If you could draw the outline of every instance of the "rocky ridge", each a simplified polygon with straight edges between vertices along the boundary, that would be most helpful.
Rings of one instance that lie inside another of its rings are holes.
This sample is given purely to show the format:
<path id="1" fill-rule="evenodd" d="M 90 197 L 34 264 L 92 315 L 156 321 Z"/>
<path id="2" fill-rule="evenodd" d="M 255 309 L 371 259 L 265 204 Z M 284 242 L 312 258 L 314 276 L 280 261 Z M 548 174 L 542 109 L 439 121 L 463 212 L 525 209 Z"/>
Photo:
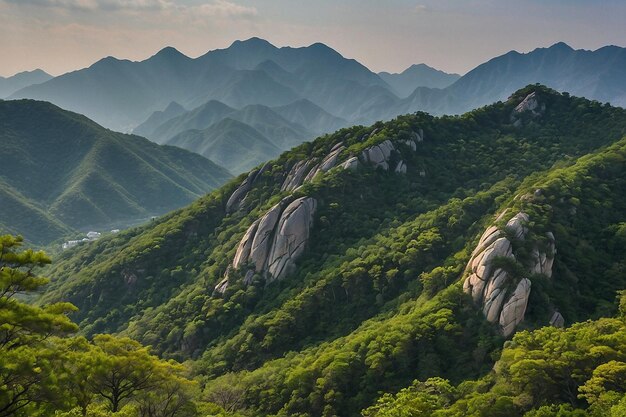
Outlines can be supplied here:
<path id="1" fill-rule="evenodd" d="M 509 220 L 503 230 L 494 225 L 487 228 L 481 237 L 471 256 L 466 268 L 467 277 L 464 282 L 464 291 L 472 296 L 474 302 L 482 307 L 483 314 L 489 322 L 498 324 L 502 334 L 506 337 L 512 334 L 517 326 L 523 321 L 531 289 L 531 281 L 526 277 L 516 278 L 503 267 L 498 266 L 501 259 L 506 258 L 517 261 L 512 240 L 523 241 L 527 238 L 529 217 L 526 213 L 519 212 Z M 547 232 L 546 237 L 548 243 L 544 249 L 534 244 L 528 264 L 524 265 L 529 274 L 542 274 L 548 278 L 552 276 L 552 267 L 556 251 L 554 234 Z M 501 220 L 507 212 L 506 210 L 498 216 L 496 221 Z M 561 323 L 562 319 L 552 317 L 554 321 Z"/>
<path id="2" fill-rule="evenodd" d="M 243 281 L 246 285 L 251 283 L 255 274 L 260 274 L 268 283 L 284 278 L 295 266 L 296 261 L 306 248 L 318 201 L 312 197 L 301 197 L 296 199 L 290 194 L 268 210 L 265 214 L 250 225 L 240 242 L 233 260 L 224 277 L 215 287 L 214 293 L 223 293 L 228 287 L 228 280 L 232 271 L 247 268 Z M 281 192 L 290 192 L 298 190 L 304 183 L 334 168 L 349 170 L 354 170 L 362 165 L 402 174 L 407 173 L 407 164 L 402 158 L 402 152 L 387 138 L 379 143 L 366 148 L 357 155 L 346 154 L 346 147 L 343 142 L 335 143 L 324 158 L 308 158 L 297 161 L 285 175 L 280 188 Z M 226 204 L 226 213 L 233 213 L 242 208 L 249 192 L 268 167 L 268 162 L 261 169 L 251 171 L 231 195 Z M 417 143 L 423 141 L 424 136 L 423 129 L 412 133 L 412 138 L 401 142 L 413 152 L 417 151 Z M 379 133 L 375 130 L 360 139 L 364 141 Z"/>

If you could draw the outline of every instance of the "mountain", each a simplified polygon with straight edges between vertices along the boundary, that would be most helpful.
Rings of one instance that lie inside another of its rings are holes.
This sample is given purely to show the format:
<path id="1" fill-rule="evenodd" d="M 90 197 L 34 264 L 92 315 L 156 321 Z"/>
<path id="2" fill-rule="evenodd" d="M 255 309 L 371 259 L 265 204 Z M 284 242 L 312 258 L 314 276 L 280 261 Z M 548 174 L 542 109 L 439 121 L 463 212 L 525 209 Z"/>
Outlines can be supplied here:
<path id="1" fill-rule="evenodd" d="M 81 230 L 112 228 L 162 214 L 186 204 L 221 185 L 232 176 L 228 171 L 198 155 L 173 147 L 160 146 L 140 137 L 121 134 L 105 129 L 83 116 L 63 110 L 49 103 L 29 100 L 0 101 L 0 159 L 4 162 L 0 167 L 1 229 L 6 232 L 24 234 L 32 243 L 43 244 Z"/>
<path id="2" fill-rule="evenodd" d="M 457 81 L 461 76 L 458 74 L 450 74 L 436 69 L 424 64 L 415 64 L 400 73 L 395 73 L 381 72 L 377 74 L 388 84 L 393 88 L 393 90 L 399 97 L 404 98 L 410 95 L 418 87 L 438 88 L 440 89 L 445 88 Z"/>
<path id="3" fill-rule="evenodd" d="M 97 62 L 88 68 L 68 73 L 37 86 L 27 87 L 13 94 L 11 98 L 32 98 L 50 101 L 65 108 L 83 113 L 97 122 L 115 130 L 130 131 L 148 118 L 153 112 L 161 110 L 174 100 L 185 108 L 195 108 L 211 100 L 216 100 L 235 108 L 256 104 L 272 107 L 281 106 L 305 98 L 310 100 L 336 116 L 345 118 L 342 108 L 358 114 L 361 101 L 373 101 L 377 96 L 390 94 L 389 87 L 382 79 L 354 60 L 347 59 L 325 45 L 317 44 L 301 48 L 278 48 L 258 38 L 253 38 L 246 41 L 236 41 L 229 48 L 212 51 L 195 59 L 187 57 L 171 47 L 165 48 L 145 61 L 135 62 L 108 57 Z M 342 97 L 328 96 L 330 91 L 354 92 Z"/>
<path id="4" fill-rule="evenodd" d="M 496 101 L 505 99 L 514 91 L 528 84 L 537 83 L 547 85 L 559 91 L 624 107 L 626 106 L 626 48 L 607 46 L 594 51 L 576 50 L 561 42 L 547 48 L 538 48 L 524 55 L 514 51 L 492 59 L 470 71 L 453 84 L 440 92 L 430 93 L 424 94 L 423 88 L 416 90 L 406 101 L 411 103 L 405 103 L 405 111 L 424 110 L 438 114 L 456 114 Z"/>
<path id="5" fill-rule="evenodd" d="M 226 118 L 202 130 L 187 130 L 171 138 L 166 144 L 180 147 L 199 154 L 211 160 L 218 161 L 230 171 L 236 174 L 246 171 L 274 157 L 280 153 L 280 149 L 272 142 L 251 126 L 233 119 Z"/>
<path id="6" fill-rule="evenodd" d="M 319 135 L 335 131 L 342 127 L 346 127 L 350 124 L 345 120 L 332 115 L 310 101 L 305 99 L 302 99 L 284 106 L 275 107 L 271 109 L 287 120 L 302 127 L 315 135 Z"/>
<path id="7" fill-rule="evenodd" d="M 53 78 L 53 77 L 40 69 L 37 69 L 32 71 L 26 71 L 18 73 L 10 77 L 0 77 L 0 99 L 7 97 L 19 90 L 25 87 L 45 82 Z"/>
<path id="8" fill-rule="evenodd" d="M 226 118 L 236 110 L 216 100 L 212 100 L 200 106 L 170 119 L 155 128 L 148 138 L 158 143 L 164 143 L 180 133 L 189 130 L 199 130 L 204 129 Z"/>
<path id="9" fill-rule="evenodd" d="M 151 136 L 158 127 L 164 123 L 186 112 L 186 109 L 174 101 L 173 101 L 162 111 L 157 111 L 151 114 L 149 118 L 136 128 L 133 130 L 133 134 L 146 137 Z"/>
<path id="10" fill-rule="evenodd" d="M 276 108 L 272 108 L 262 105 L 249 105 L 237 110 L 218 101 L 212 100 L 203 105 L 174 117 L 155 127 L 146 136 L 153 141 L 178 146 L 199 153 L 237 173 L 248 170 L 263 161 L 277 157 L 280 153 L 314 137 L 317 133 L 302 126 L 299 122 L 305 123 L 308 127 L 321 129 L 325 126 L 337 126 L 348 123 L 330 115 L 312 103 L 304 101 Z M 259 152 L 257 156 L 251 158 L 248 152 L 238 152 L 231 154 L 208 151 L 208 147 L 216 136 L 222 137 L 221 144 L 226 137 L 240 143 L 246 143 L 250 148 Z M 156 113 L 149 119 L 154 120 L 160 117 L 160 113 Z M 237 131 L 246 137 L 239 138 L 235 137 Z M 203 145 L 200 144 L 202 134 L 206 139 Z M 258 145 L 253 143 L 254 138 L 260 139 Z M 207 130 L 200 135 L 199 130 Z M 220 123 L 228 119 L 229 123 Z M 226 130 L 220 133 L 220 127 Z M 284 113 L 287 118 L 278 113 Z M 236 124 L 232 121 L 242 122 Z"/>
<path id="11" fill-rule="evenodd" d="M 543 407 L 589 408 L 596 397 L 612 406 L 626 393 L 620 378 L 626 333 L 615 299 L 626 286 L 623 251 L 626 204 L 626 111 L 531 84 L 504 100 L 457 117 L 417 113 L 368 126 L 353 126 L 299 145 L 183 208 L 143 226 L 64 253 L 48 271 L 51 281 L 39 304 L 68 300 L 79 307 L 74 315 L 84 335 L 113 332 L 139 340 L 163 356 L 188 362 L 202 385 L 203 396 L 226 414 L 323 416 L 392 415 L 419 407 L 416 415 L 502 415 L 520 417 L 551 415 Z"/>

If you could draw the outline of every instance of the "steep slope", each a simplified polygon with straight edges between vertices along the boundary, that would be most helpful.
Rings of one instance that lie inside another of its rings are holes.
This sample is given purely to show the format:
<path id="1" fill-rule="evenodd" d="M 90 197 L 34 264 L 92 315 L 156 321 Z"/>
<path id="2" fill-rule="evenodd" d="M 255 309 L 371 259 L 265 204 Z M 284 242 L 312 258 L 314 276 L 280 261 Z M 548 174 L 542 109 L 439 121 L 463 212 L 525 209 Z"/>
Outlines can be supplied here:
<path id="1" fill-rule="evenodd" d="M 404 98 L 410 95 L 417 87 L 437 88 L 442 89 L 449 86 L 461 77 L 459 74 L 450 74 L 436 69 L 424 64 L 415 64 L 400 73 L 395 73 L 381 72 L 377 74 L 392 87 L 394 91 L 399 97 Z"/>
<path id="2" fill-rule="evenodd" d="M 179 146 L 206 156 L 218 163 L 228 167 L 237 173 L 247 170 L 260 163 L 278 156 L 281 151 L 287 150 L 316 135 L 312 132 L 280 115 L 278 111 L 286 112 L 297 120 L 303 118 L 311 124 L 322 121 L 332 124 L 332 117 L 311 103 L 293 104 L 293 108 L 297 113 L 287 111 L 292 105 L 277 108 L 277 110 L 261 105 L 249 105 L 236 110 L 214 99 L 196 108 L 171 119 L 158 126 L 148 137 L 155 142 Z M 245 143 L 250 152 L 242 148 L 237 152 L 230 153 L 225 152 L 226 138 L 233 143 L 231 149 Z M 216 149 L 212 146 L 219 135 L 221 144 Z M 234 121 L 242 122 L 235 125 Z M 243 137 L 236 137 L 239 133 Z"/>
<path id="3" fill-rule="evenodd" d="M 179 104 L 173 101 L 162 111 L 157 111 L 151 114 L 149 118 L 136 128 L 132 130 L 134 134 L 145 137 L 151 137 L 159 126 L 172 119 L 186 112 L 187 110 Z"/>
<path id="4" fill-rule="evenodd" d="M 211 100 L 192 110 L 183 113 L 178 116 L 166 121 L 155 128 L 148 138 L 158 143 L 164 143 L 180 133 L 191 129 L 202 130 L 224 119 L 237 110 L 215 100 Z"/>
<path id="5" fill-rule="evenodd" d="M 66 298 L 80 306 L 77 318 L 86 334 L 116 330 L 152 345 L 165 356 L 195 360 L 196 373 L 205 376 L 206 394 L 233 393 L 238 401 L 224 407 L 246 408 L 253 415 L 355 415 L 375 401 L 381 391 L 396 391 L 416 379 L 439 375 L 457 382 L 487 374 L 504 339 L 502 326 L 485 315 L 484 304 L 464 292 L 463 285 L 473 272 L 473 257 L 485 231 L 494 224 L 508 240 L 516 257 L 497 257 L 496 266 L 508 273 L 507 301 L 524 279 L 533 283 L 516 329 L 547 325 L 557 309 L 568 323 L 611 312 L 616 291 L 626 285 L 619 232 L 626 210 L 624 165 L 626 114 L 624 110 L 560 94 L 544 87 L 532 86 L 519 91 L 508 100 L 456 117 L 434 117 L 421 113 L 366 127 L 344 129 L 300 146 L 190 205 L 150 224 L 65 254 L 48 273 L 54 279 L 42 303 Z M 549 257 L 554 257 L 551 278 L 534 268 L 536 258 L 543 269 Z M 554 234 L 556 252 L 551 251 L 547 232 Z M 519 223 L 522 236 L 504 226 Z M 517 213 L 525 213 L 529 220 L 515 223 Z"/>
<path id="6" fill-rule="evenodd" d="M 44 243 L 61 236 L 70 230 L 83 229 L 91 227 L 105 227 L 164 213 L 187 203 L 222 184 L 231 176 L 226 170 L 199 156 L 173 147 L 161 147 L 141 137 L 119 134 L 103 128 L 83 116 L 68 112 L 48 103 L 28 100 L 0 101 L 0 120 L 1 132 L 0 158 L 3 162 L 0 171 L 3 193 L 8 204 L 3 204 L 3 225 L 18 224 L 11 219 L 20 218 L 23 223 L 16 231 L 27 234 L 27 238 L 36 243 Z M 36 226 L 42 222 L 48 223 L 45 227 Z"/>
<path id="7" fill-rule="evenodd" d="M 170 139 L 166 144 L 180 147 L 202 155 L 209 159 L 217 161 L 223 166 L 227 167 L 230 172 L 237 174 L 248 170 L 255 166 L 268 160 L 280 153 L 280 149 L 258 131 L 246 124 L 230 118 L 227 118 L 203 130 L 188 130 Z"/>
<path id="8" fill-rule="evenodd" d="M 231 118 L 242 122 L 252 127 L 269 139 L 282 151 L 290 149 L 295 146 L 300 144 L 307 139 L 312 139 L 315 135 L 300 125 L 292 122 L 283 117 L 269 107 L 260 105 L 250 105 L 228 116 Z M 278 153 L 271 156 L 277 157 Z"/>
<path id="9" fill-rule="evenodd" d="M 342 127 L 346 127 L 349 123 L 345 120 L 332 115 L 310 101 L 305 99 L 302 99 L 287 105 L 273 108 L 274 111 L 284 118 L 293 123 L 302 126 L 309 132 L 318 135 L 332 132 Z"/>
<path id="10" fill-rule="evenodd" d="M 26 71 L 18 73 L 10 77 L 0 77 L 0 99 L 7 97 L 19 90 L 28 86 L 42 83 L 54 78 L 39 68 L 32 71 Z"/>

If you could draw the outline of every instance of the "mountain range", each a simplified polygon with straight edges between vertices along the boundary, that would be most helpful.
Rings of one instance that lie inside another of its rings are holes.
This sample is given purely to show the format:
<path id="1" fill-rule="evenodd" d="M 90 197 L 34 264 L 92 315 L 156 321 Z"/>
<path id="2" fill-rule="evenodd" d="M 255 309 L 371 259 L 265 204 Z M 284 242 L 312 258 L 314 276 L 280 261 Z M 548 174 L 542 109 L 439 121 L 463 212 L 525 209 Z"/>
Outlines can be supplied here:
<path id="1" fill-rule="evenodd" d="M 581 414 L 600 406 L 617 406 L 626 391 L 621 378 L 626 357 L 626 298 L 615 300 L 626 286 L 624 257 L 626 213 L 626 110 L 535 85 L 530 85 L 512 93 L 509 98 L 456 117 L 416 113 L 368 126 L 352 126 L 304 143 L 238 177 L 206 196 L 153 222 L 63 253 L 47 273 L 52 282 L 37 303 L 72 302 L 79 310 L 71 315 L 86 337 L 105 332 L 133 337 L 164 357 L 186 362 L 201 385 L 202 397 L 216 406 L 212 414 L 231 416 L 388 416 L 392 415 L 457 416 L 619 416 L 607 413 Z M 246 127 L 227 117 L 221 130 Z M 221 138 L 205 135 L 206 129 L 195 132 L 207 143 Z"/>
<path id="2" fill-rule="evenodd" d="M 425 64 L 414 64 L 402 72 L 398 73 L 379 72 L 378 74 L 393 90 L 396 95 L 401 98 L 408 97 L 417 87 L 437 88 L 442 89 L 451 85 L 461 77 L 459 74 L 449 74 L 431 67 Z"/>
<path id="3" fill-rule="evenodd" d="M 21 72 L 10 77 L 0 77 L 0 99 L 6 98 L 17 91 L 25 87 L 46 82 L 54 77 L 39 69 L 35 69 L 37 70 Z"/>
<path id="4" fill-rule="evenodd" d="M 563 43 L 525 53 L 512 52 L 493 58 L 462 76 L 442 72 L 422 64 L 412 66 L 400 74 L 381 73 L 376 74 L 354 60 L 345 58 L 329 47 L 319 43 L 300 48 L 276 47 L 258 37 L 236 42 L 227 48 L 211 51 L 197 58 L 189 58 L 170 46 L 144 61 L 134 62 L 107 57 L 87 68 L 65 74 L 42 83 L 25 87 L 11 95 L 11 98 L 30 98 L 49 101 L 66 109 L 79 112 L 112 129 L 140 134 L 156 142 L 184 145 L 191 151 L 203 150 L 203 154 L 236 173 L 252 168 L 255 161 L 274 157 L 293 146 L 342 127 L 391 119 L 398 115 L 422 111 L 437 115 L 462 113 L 489 103 L 506 99 L 514 91 L 528 84 L 541 83 L 561 91 L 621 106 L 626 106 L 626 53 L 624 48 L 609 46 L 593 51 L 575 50 Z M 221 133 L 221 137 L 232 137 L 233 123 L 221 123 L 226 117 L 248 125 L 246 131 L 266 144 L 258 145 L 266 151 L 254 160 L 242 155 L 242 161 L 214 159 L 223 154 L 217 142 L 210 142 L 218 127 L 229 127 L 231 131 Z M 204 130 L 212 128 L 204 135 L 211 144 L 200 146 L 197 132 L 193 141 L 173 139 L 187 130 Z"/>
<path id="5" fill-rule="evenodd" d="M 30 100 L 0 101 L 0 186 L 0 227 L 3 231 L 23 235 L 32 243 L 46 244 L 61 237 L 71 237 L 82 231 L 116 228 L 145 221 L 152 216 L 160 215 L 186 204 L 223 184 L 232 176 L 227 170 L 196 154 L 171 146 L 161 146 L 137 136 L 120 134 L 101 127 L 84 116 L 61 109 L 49 103 Z"/>

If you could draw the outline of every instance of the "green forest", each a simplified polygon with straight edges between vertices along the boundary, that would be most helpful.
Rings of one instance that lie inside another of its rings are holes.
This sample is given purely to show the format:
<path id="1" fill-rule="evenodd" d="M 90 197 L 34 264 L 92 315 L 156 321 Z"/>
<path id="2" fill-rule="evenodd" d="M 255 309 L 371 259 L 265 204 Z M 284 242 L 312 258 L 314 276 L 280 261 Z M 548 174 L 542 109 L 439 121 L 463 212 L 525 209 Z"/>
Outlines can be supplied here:
<path id="1" fill-rule="evenodd" d="M 244 416 L 384 416 L 567 417 L 626 416 L 626 129 L 626 110 L 560 93 L 540 85 L 530 85 L 503 101 L 457 116 L 434 117 L 420 112 L 373 125 L 346 128 L 301 145 L 182 208 L 146 224 L 61 253 L 53 259 L 29 248 L 21 236 L 4 235 L 0 241 L 0 379 L 0 416 Z M 275 210 L 302 197 L 317 202 L 305 247 L 284 277 L 276 279 L 250 262 L 235 266 L 247 236 Z M 529 282 L 530 291 L 515 333 L 508 337 L 464 288 L 479 247 L 490 227 L 511 245 L 512 256 L 494 256 L 491 265 L 511 280 L 501 294 L 514 299 L 517 282 Z M 284 186 L 296 166 L 311 162 L 321 166 L 333 154 L 339 162 L 292 189 Z M 383 165 L 364 162 L 363 155 L 390 142 L 392 149 Z M 549 274 L 529 267 L 539 257 L 553 259 Z M 518 212 L 526 215 L 518 235 L 510 225 Z M 354 156 L 360 161 L 354 170 L 340 166 Z M 557 312 L 564 323 L 550 323 Z M 245 198 L 234 198 L 243 189 Z M 532 99 L 537 106 L 524 107 Z"/>

